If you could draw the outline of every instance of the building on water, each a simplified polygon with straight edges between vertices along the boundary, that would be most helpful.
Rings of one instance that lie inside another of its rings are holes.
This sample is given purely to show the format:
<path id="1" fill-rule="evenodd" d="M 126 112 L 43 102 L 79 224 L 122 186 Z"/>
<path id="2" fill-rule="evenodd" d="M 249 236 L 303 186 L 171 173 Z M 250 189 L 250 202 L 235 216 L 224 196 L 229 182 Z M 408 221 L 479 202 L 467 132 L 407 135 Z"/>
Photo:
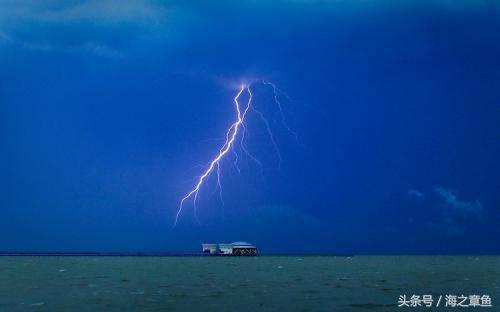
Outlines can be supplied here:
<path id="1" fill-rule="evenodd" d="M 202 251 L 203 253 L 216 254 L 218 249 L 217 244 L 202 244 Z"/>
<path id="2" fill-rule="evenodd" d="M 253 245 L 246 242 L 235 242 L 228 244 L 223 243 L 217 244 L 202 244 L 202 249 L 203 253 L 213 255 L 239 256 L 256 256 L 258 253 L 257 248 Z"/>

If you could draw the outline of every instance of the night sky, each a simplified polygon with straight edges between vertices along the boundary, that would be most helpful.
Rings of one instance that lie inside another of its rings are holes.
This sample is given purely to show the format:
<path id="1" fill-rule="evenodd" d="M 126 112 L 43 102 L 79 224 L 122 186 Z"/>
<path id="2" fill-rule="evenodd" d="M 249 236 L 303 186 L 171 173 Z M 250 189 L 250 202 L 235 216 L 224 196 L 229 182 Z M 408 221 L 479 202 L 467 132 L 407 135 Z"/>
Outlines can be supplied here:
<path id="1" fill-rule="evenodd" d="M 198 251 L 202 242 L 250 241 L 267 253 L 500 253 L 500 5 L 495 1 L 403 1 L 397 7 L 389 1 L 233 1 L 180 2 L 172 1 L 5 1 L 0 4 L 0 251 Z M 281 166 L 262 122 L 254 113 L 247 121 L 246 143 L 249 151 L 262 163 L 262 168 L 238 149 L 240 173 L 235 169 L 233 153 L 222 164 L 223 206 L 213 176 L 201 191 L 198 203 L 199 224 L 195 219 L 192 204 L 187 204 L 176 228 L 172 227 L 180 198 L 192 188 L 195 179 L 222 145 L 226 129 L 235 118 L 232 100 L 240 84 L 255 79 L 271 81 L 281 89 L 280 98 L 288 126 L 298 135 L 296 140 L 282 123 L 270 88 L 256 82 L 253 86 L 255 104 L 268 118 L 282 158 Z"/>

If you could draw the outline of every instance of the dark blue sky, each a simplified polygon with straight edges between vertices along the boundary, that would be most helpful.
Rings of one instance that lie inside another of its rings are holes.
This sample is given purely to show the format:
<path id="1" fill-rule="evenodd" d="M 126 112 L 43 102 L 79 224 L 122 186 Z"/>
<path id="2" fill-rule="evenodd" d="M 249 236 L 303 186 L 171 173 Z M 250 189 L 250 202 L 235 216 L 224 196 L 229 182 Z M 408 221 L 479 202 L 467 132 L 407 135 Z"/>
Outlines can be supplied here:
<path id="1" fill-rule="evenodd" d="M 398 6 L 382 1 L 251 1 L 183 4 L 172 1 L 93 1 L 2 1 L 0 7 L 0 251 L 41 250 L 144 250 L 197 251 L 201 242 L 249 240 L 266 252 L 410 253 L 500 253 L 500 87 L 500 6 L 494 1 L 406 1 Z M 247 121 L 247 147 L 264 164 L 262 169 L 242 154 L 240 159 L 241 173 L 236 172 L 231 158 L 224 162 L 222 178 L 224 206 L 219 203 L 213 178 L 201 192 L 198 208 L 201 224 L 196 224 L 191 205 L 187 205 L 177 228 L 171 229 L 180 197 L 192 187 L 193 180 L 220 147 L 226 129 L 235 116 L 231 100 L 240 82 L 260 78 L 272 81 L 287 94 L 281 97 L 287 122 L 300 136 L 297 143 L 280 122 L 269 87 L 254 85 L 255 105 L 267 114 L 283 157 L 280 169 L 261 120 L 252 115 Z"/>

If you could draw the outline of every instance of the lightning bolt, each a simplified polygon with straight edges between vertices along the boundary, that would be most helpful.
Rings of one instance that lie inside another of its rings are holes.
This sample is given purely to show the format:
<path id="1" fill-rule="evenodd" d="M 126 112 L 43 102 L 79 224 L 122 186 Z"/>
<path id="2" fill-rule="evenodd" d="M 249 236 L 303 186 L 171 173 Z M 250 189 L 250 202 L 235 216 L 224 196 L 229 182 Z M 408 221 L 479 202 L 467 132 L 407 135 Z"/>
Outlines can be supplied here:
<path id="1" fill-rule="evenodd" d="M 288 96 L 274 84 L 268 81 L 263 80 L 262 83 L 269 86 L 273 89 L 274 101 L 278 108 L 278 109 L 281 119 L 283 125 L 292 136 L 299 142 L 297 133 L 290 128 L 286 121 L 285 114 L 284 114 L 281 102 L 279 99 L 279 93 L 284 94 L 288 99 Z"/>
<path id="2" fill-rule="evenodd" d="M 236 113 L 236 119 L 229 127 L 226 132 L 225 138 L 225 142 L 203 172 L 198 178 L 193 188 L 181 198 L 175 218 L 174 228 L 177 224 L 180 216 L 183 210 L 186 201 L 192 199 L 194 208 L 194 214 L 197 221 L 199 222 L 197 215 L 197 208 L 196 204 L 200 190 L 210 175 L 215 172 L 217 179 L 217 185 L 219 189 L 219 195 L 222 205 L 225 205 L 222 196 L 221 171 L 221 162 L 231 151 L 235 154 L 234 165 L 238 172 L 241 172 L 238 163 L 238 153 L 234 150 L 234 146 L 240 132 L 240 148 L 247 156 L 258 164 L 262 169 L 262 163 L 253 155 L 249 152 L 244 142 L 246 131 L 245 119 L 250 110 L 254 111 L 260 118 L 263 122 L 265 126 L 271 141 L 279 160 L 279 166 L 281 163 L 281 156 L 275 139 L 271 131 L 271 127 L 268 121 L 262 112 L 252 107 L 253 94 L 251 88 L 252 83 L 242 84 L 233 99 L 234 106 Z M 279 89 L 273 84 L 264 80 L 260 81 L 263 85 L 269 86 L 273 89 L 274 101 L 278 108 L 283 124 L 290 133 L 296 137 L 296 134 L 288 126 L 285 121 L 281 103 L 278 98 Z M 248 101 L 242 106 L 239 101 L 243 93 L 248 94 Z"/>
<path id="3" fill-rule="evenodd" d="M 247 85 L 242 85 L 233 100 L 237 114 L 237 119 L 229 128 L 226 133 L 226 141 L 215 158 L 210 163 L 208 167 L 199 178 L 194 188 L 183 197 L 180 202 L 179 208 L 176 215 L 174 227 L 177 223 L 180 215 L 183 209 L 184 202 L 193 197 L 193 203 L 196 210 L 196 201 L 201 187 L 209 175 L 213 172 L 215 167 L 219 167 L 220 162 L 229 152 L 235 141 L 240 128 L 244 121 L 251 104 L 252 98 L 252 93 Z M 245 90 L 249 96 L 246 107 L 242 110 L 238 101 L 241 95 Z M 220 170 L 217 170 L 218 182 L 220 182 Z"/>

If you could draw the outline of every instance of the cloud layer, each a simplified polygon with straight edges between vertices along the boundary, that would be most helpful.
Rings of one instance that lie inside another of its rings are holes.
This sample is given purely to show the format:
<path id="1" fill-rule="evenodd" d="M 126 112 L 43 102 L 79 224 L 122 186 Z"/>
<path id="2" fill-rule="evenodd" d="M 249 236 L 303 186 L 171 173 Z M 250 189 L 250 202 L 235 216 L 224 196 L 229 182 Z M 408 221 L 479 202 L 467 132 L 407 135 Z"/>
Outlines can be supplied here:
<path id="1" fill-rule="evenodd" d="M 478 200 L 471 201 L 467 201 L 459 200 L 455 192 L 449 189 L 441 187 L 436 187 L 433 191 L 437 194 L 445 201 L 447 207 L 448 207 L 452 210 L 457 214 L 459 214 L 463 217 L 467 217 L 472 216 L 480 217 L 482 215 L 483 209 L 481 202 Z"/>
<path id="2" fill-rule="evenodd" d="M 428 219 L 422 219 L 430 228 L 432 231 L 436 231 L 450 237 L 464 236 L 467 231 L 473 229 L 484 221 L 483 215 L 484 211 L 482 203 L 478 200 L 464 200 L 459 198 L 456 192 L 448 188 L 441 186 L 437 186 L 427 193 L 413 189 L 408 190 L 408 195 L 413 198 L 418 205 L 425 211 L 424 215 L 431 216 L 435 216 Z"/>
<path id="3" fill-rule="evenodd" d="M 0 5 L 2 20 L 8 23 L 16 20 L 20 22 L 30 22 L 28 21 L 59 23 L 89 22 L 96 23 L 121 23 L 128 22 L 148 24 L 156 24 L 160 22 L 164 19 L 166 12 L 164 7 L 152 4 L 150 1 L 134 0 L 128 1 L 106 0 L 74 1 L 67 2 L 53 1 L 17 1 L 3 1 Z"/>
<path id="4" fill-rule="evenodd" d="M 0 48 L 4 46 L 41 51 L 65 51 L 70 52 L 81 51 L 103 56 L 113 56 L 120 55 L 123 49 L 131 45 L 135 41 L 152 36 L 158 37 L 167 36 L 168 32 L 165 28 L 168 16 L 166 7 L 140 0 L 125 1 L 109 0 L 71 1 L 62 3 L 57 1 L 8 1 L 0 1 Z"/>

